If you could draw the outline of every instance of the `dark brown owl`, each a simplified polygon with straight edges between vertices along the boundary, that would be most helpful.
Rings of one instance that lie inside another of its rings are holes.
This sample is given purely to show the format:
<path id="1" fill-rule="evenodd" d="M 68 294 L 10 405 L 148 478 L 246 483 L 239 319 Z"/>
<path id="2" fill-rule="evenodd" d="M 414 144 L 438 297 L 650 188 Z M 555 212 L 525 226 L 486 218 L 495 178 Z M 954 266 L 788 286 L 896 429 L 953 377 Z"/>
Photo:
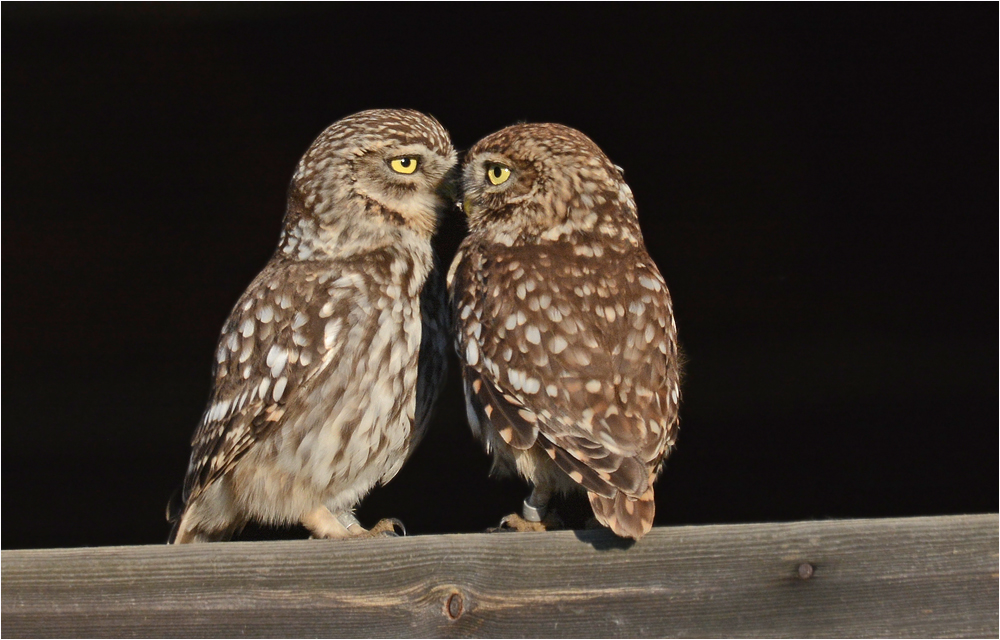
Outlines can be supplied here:
<path id="1" fill-rule="evenodd" d="M 523 508 L 523 520 L 540 522 L 554 493 L 585 490 L 597 520 L 620 536 L 638 539 L 651 529 L 655 512 L 653 484 L 677 437 L 680 371 L 675 324 L 666 283 L 644 247 L 633 196 L 620 171 L 590 139 L 576 130 L 557 124 L 523 124 L 507 128 L 480 141 L 469 151 L 463 165 L 462 184 L 469 231 L 451 267 L 448 282 L 471 426 L 501 468 L 516 471 L 534 486 Z"/>
<path id="2" fill-rule="evenodd" d="M 443 287 L 431 245 L 440 210 L 447 204 L 439 191 L 457 159 L 446 130 L 433 118 L 410 110 L 373 110 L 354 114 L 333 124 L 320 135 L 300 161 L 292 181 L 278 249 L 235 306 L 222 331 L 217 351 L 212 397 L 192 440 L 192 454 L 183 489 L 183 507 L 170 538 L 177 543 L 226 539 L 251 520 L 267 524 L 303 524 L 317 537 L 337 538 L 365 533 L 351 511 L 370 489 L 393 478 L 422 437 L 445 369 L 447 315 Z M 384 520 L 375 530 L 387 530 L 391 523 Z"/>

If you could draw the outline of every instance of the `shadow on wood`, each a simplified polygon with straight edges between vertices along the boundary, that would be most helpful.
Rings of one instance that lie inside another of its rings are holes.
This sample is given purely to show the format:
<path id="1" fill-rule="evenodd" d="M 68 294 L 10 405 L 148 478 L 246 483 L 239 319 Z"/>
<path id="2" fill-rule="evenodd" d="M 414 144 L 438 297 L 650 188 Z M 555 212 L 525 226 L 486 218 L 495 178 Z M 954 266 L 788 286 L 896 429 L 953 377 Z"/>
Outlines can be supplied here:
<path id="1" fill-rule="evenodd" d="M 199 545 L 3 551 L 2 560 L 2 636 L 40 636 L 451 636 L 645 637 L 658 636 L 996 636 L 998 632 L 998 515 L 658 528 L 629 549 L 622 549 L 607 531 L 470 534 L 367 540 L 254 542 Z"/>

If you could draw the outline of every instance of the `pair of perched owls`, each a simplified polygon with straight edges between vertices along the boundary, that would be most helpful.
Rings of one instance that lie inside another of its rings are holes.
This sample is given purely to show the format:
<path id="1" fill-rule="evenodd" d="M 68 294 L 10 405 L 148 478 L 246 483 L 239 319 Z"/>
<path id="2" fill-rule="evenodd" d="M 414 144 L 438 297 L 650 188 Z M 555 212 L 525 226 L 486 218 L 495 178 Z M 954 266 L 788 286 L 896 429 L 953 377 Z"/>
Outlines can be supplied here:
<path id="1" fill-rule="evenodd" d="M 544 520 L 551 495 L 585 490 L 597 520 L 620 536 L 638 539 L 650 530 L 654 516 L 653 482 L 676 439 L 680 376 L 675 326 L 667 285 L 644 247 L 633 197 L 620 171 L 590 139 L 574 129 L 554 124 L 520 124 L 492 134 L 469 149 L 461 166 L 460 194 L 469 229 L 447 276 L 447 297 L 431 244 L 442 209 L 449 205 L 457 156 L 446 130 L 433 118 L 412 110 L 370 110 L 344 118 L 324 131 L 301 159 L 292 180 L 278 250 L 237 303 L 223 329 L 216 355 L 213 395 L 197 429 L 171 542 L 225 540 L 251 520 L 267 524 L 300 523 L 322 539 L 393 533 L 396 522 L 385 519 L 368 532 L 354 519 L 353 508 L 370 489 L 393 478 L 421 439 L 445 374 L 448 343 L 454 341 L 461 362 L 469 423 L 501 468 L 516 472 L 533 485 L 520 516 L 508 517 L 514 528 L 525 529 Z"/>

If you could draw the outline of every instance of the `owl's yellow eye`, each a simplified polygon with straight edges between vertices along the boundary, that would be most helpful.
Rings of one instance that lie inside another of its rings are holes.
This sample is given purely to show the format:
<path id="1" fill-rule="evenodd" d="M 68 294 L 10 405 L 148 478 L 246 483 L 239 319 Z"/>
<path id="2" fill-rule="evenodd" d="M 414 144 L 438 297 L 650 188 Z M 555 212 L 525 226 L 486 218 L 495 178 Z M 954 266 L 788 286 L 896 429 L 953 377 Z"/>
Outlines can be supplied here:
<path id="1" fill-rule="evenodd" d="M 418 166 L 418 158 L 414 157 L 399 157 L 391 160 L 389 164 L 393 171 L 402 174 L 411 174 L 415 172 Z"/>
<path id="2" fill-rule="evenodd" d="M 494 186 L 502 184 L 508 180 L 511 172 L 509 168 L 501 164 L 493 164 L 488 166 L 487 171 L 487 179 Z"/>

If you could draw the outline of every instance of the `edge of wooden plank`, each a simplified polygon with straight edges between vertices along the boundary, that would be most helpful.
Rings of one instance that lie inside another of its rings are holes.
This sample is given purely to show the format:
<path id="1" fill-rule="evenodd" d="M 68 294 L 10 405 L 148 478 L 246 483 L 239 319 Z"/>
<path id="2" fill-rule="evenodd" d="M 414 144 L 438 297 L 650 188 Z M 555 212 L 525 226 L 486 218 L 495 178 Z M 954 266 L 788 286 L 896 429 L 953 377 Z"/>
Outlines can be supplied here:
<path id="1" fill-rule="evenodd" d="M 177 547 L 151 546 L 2 551 L 2 634 L 9 637 L 52 634 L 127 636 L 183 635 L 496 636 L 573 635 L 634 636 L 997 635 L 997 514 L 657 528 L 631 547 L 603 530 L 533 534 L 454 534 L 377 540 L 245 542 Z"/>

